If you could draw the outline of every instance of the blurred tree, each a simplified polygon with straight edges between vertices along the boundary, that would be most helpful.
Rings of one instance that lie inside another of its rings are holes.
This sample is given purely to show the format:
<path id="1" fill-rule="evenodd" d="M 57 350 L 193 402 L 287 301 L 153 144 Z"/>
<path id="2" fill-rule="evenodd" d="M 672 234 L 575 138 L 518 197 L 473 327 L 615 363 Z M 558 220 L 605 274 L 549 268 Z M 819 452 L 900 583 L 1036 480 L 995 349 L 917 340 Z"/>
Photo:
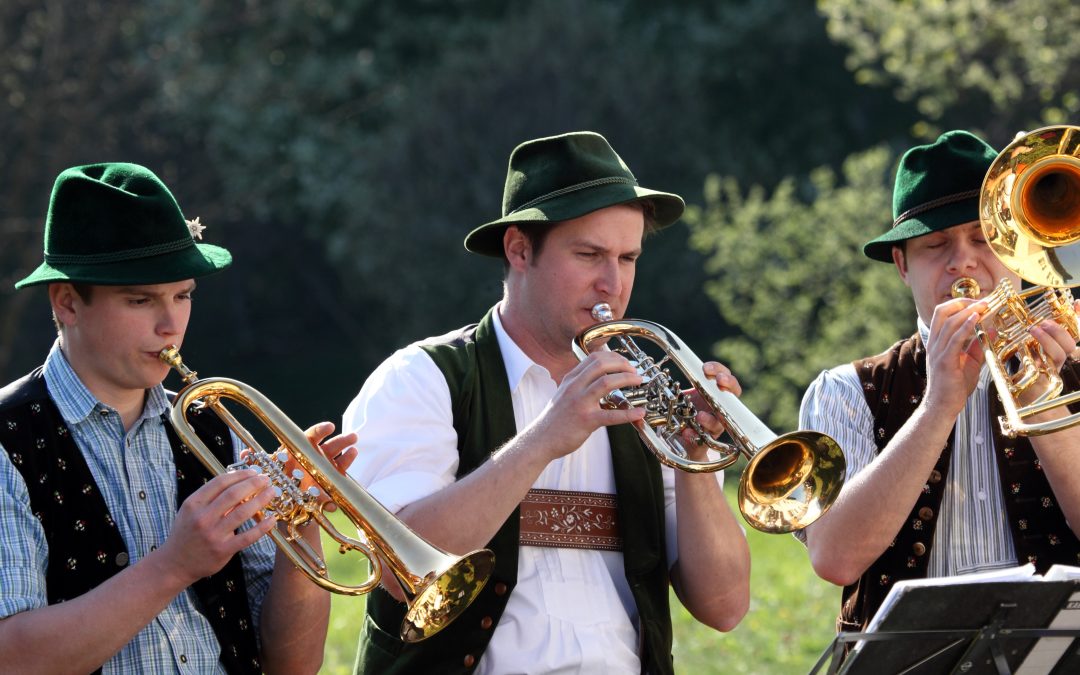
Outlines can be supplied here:
<path id="1" fill-rule="evenodd" d="M 983 0 L 924 0 L 915 2 L 894 0 L 817 0 L 832 39 L 850 49 L 847 62 L 859 83 L 892 86 L 899 100 L 915 102 L 927 123 L 916 129 L 919 136 L 932 136 L 941 128 L 981 126 L 991 138 L 1008 140 L 1017 130 L 1075 121 L 1080 111 L 1080 43 L 1074 38 L 1080 29 L 1080 6 L 1069 0 L 1012 0 L 1006 3 Z"/>
<path id="2" fill-rule="evenodd" d="M 891 154 L 885 146 L 849 156 L 839 174 L 828 168 L 815 169 L 803 185 L 788 177 L 769 194 L 760 185 L 744 189 L 735 178 L 711 176 L 706 183 L 705 205 L 691 208 L 686 218 L 692 231 L 691 244 L 707 256 L 706 270 L 712 277 L 705 289 L 724 317 L 736 325 L 736 334 L 717 342 L 713 354 L 733 367 L 744 385 L 743 399 L 753 412 L 776 431 L 795 429 L 802 390 L 820 370 L 861 356 L 876 353 L 914 331 L 914 309 L 909 290 L 899 280 L 893 267 L 869 260 L 861 252 L 862 244 L 891 221 Z"/>
<path id="3" fill-rule="evenodd" d="M 423 1 L 400 2 L 202 3 L 159 0 L 154 9 L 155 48 L 146 52 L 163 81 L 159 105 L 193 137 L 203 139 L 213 171 L 221 176 L 218 200 L 238 214 L 230 232 L 248 231 L 264 245 L 285 233 L 319 239 L 342 279 L 317 295 L 334 313 L 324 321 L 353 341 L 353 380 L 390 348 L 474 318 L 501 294 L 499 263 L 479 261 L 462 251 L 461 238 L 471 228 L 498 216 L 506 158 L 514 145 L 527 138 L 589 127 L 606 134 L 645 183 L 697 198 L 708 167 L 734 166 L 745 179 L 769 183 L 787 171 L 803 171 L 907 128 L 912 113 L 884 92 L 857 87 L 842 67 L 843 52 L 829 43 L 813 6 L 780 1 L 679 2 L 661 6 L 628 0 L 527 2 Z M 633 311 L 662 320 L 690 340 L 726 331 L 701 291 L 701 260 L 686 247 L 686 230 L 678 227 L 648 245 Z M 289 272 L 265 283 L 283 285 L 320 274 L 308 260 L 280 260 Z"/>
<path id="4" fill-rule="evenodd" d="M 43 291 L 14 291 L 13 283 L 34 269 L 42 260 L 42 232 L 52 184 L 57 174 L 68 166 L 121 159 L 153 165 L 170 144 L 145 105 L 157 87 L 153 76 L 131 62 L 129 44 L 136 26 L 124 4 L 92 0 L 75 4 L 53 0 L 6 0 L 0 6 L 0 85 L 0 127 L 6 132 L 0 151 L 0 236 L 5 244 L 0 249 L 0 362 L 0 372 L 14 378 L 42 360 L 54 333 Z"/>
<path id="5" fill-rule="evenodd" d="M 892 170 L 899 152 L 915 143 L 882 138 L 888 143 L 869 151 L 860 150 L 845 160 L 840 178 L 826 167 L 808 172 L 790 171 L 770 195 L 740 174 L 725 167 L 707 180 L 704 206 L 689 213 L 693 246 L 707 256 L 707 289 L 723 319 L 736 329 L 716 344 L 713 353 L 743 375 L 747 404 L 779 429 L 795 425 L 801 392 L 820 369 L 882 350 L 913 331 L 914 314 L 910 295 L 890 267 L 864 259 L 860 246 L 891 222 Z M 1080 106 L 1080 48 L 1071 37 L 1080 26 L 1080 8 L 1065 1 L 990 3 L 979 0 L 904 2 L 896 0 L 817 0 L 831 38 L 848 49 L 847 64 L 862 85 L 892 85 L 898 101 L 916 104 L 921 118 L 911 125 L 911 134 L 919 143 L 948 128 L 966 128 L 979 132 L 993 144 L 1003 147 L 1016 129 L 1074 119 Z"/>

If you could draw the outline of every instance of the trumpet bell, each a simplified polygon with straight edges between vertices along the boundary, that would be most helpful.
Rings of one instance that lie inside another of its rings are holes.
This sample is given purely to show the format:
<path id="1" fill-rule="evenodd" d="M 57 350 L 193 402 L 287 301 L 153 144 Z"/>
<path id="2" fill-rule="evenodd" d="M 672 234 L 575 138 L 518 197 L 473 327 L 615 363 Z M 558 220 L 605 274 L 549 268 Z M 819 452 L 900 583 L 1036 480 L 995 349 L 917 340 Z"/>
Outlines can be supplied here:
<path id="1" fill-rule="evenodd" d="M 808 431 L 794 431 L 779 436 L 776 440 L 757 451 L 743 470 L 738 491 L 739 508 L 747 522 L 760 531 L 771 533 L 783 533 L 801 529 L 819 518 L 836 499 L 845 480 L 846 464 L 842 450 L 832 438 L 824 434 Z"/>
<path id="2" fill-rule="evenodd" d="M 985 175 L 980 194 L 980 219 L 984 234 L 993 252 L 1005 266 L 1030 283 L 1041 286 L 1063 287 L 1080 284 L 1080 126 L 1057 126 L 1044 128 L 1020 135 L 999 154 Z"/>

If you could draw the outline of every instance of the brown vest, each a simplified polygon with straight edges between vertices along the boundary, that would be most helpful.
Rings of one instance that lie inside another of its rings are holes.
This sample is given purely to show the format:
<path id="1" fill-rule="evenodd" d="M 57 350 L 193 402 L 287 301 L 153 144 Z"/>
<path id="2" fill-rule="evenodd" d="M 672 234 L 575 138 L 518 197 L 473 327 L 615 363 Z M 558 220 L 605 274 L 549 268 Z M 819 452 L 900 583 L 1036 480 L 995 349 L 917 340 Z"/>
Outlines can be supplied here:
<path id="1" fill-rule="evenodd" d="M 989 406 L 994 434 L 994 450 L 1002 487 L 1008 524 L 1011 529 L 1018 562 L 1034 564 L 1038 573 L 1043 573 L 1053 564 L 1077 565 L 1080 560 L 1080 542 L 1068 526 L 1029 441 L 1023 438 L 1009 439 L 1003 436 L 995 419 L 1004 411 L 991 383 Z M 840 631 L 855 631 L 864 629 L 893 585 L 899 580 L 925 577 L 953 447 L 953 438 L 951 434 L 904 526 L 890 545 L 855 584 L 845 587 L 837 627 Z M 879 454 L 919 405 L 926 385 L 926 354 L 919 335 L 895 343 L 886 353 L 854 362 L 868 407 L 874 419 L 874 439 Z M 1080 365 L 1070 360 L 1062 372 L 1067 392 L 1080 389 Z"/>

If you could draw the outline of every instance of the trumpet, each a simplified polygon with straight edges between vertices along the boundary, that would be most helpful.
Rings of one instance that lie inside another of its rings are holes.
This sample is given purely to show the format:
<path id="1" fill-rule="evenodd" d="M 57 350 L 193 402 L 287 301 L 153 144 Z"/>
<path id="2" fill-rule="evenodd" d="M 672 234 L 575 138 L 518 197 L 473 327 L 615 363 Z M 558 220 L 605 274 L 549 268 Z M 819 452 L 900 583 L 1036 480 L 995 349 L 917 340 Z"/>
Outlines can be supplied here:
<path id="1" fill-rule="evenodd" d="M 593 318 L 600 322 L 582 332 L 573 340 L 572 351 L 582 361 L 596 345 L 616 341 L 610 348 L 627 358 L 643 380 L 640 385 L 614 390 L 601 399 L 600 406 L 610 409 L 644 408 L 647 416 L 635 426 L 644 443 L 662 464 L 690 473 L 715 472 L 731 465 L 744 455 L 749 461 L 741 476 L 738 493 L 740 513 L 753 528 L 770 533 L 784 533 L 803 528 L 819 518 L 834 502 L 845 479 L 846 463 L 841 447 L 828 435 L 811 431 L 793 431 L 778 437 L 746 408 L 733 393 L 721 390 L 713 380 L 704 376 L 702 362 L 674 333 L 656 323 L 634 319 L 613 320 L 610 306 L 601 302 L 592 309 Z M 716 440 L 695 421 L 697 410 L 689 396 L 663 365 L 669 362 L 678 367 L 724 425 L 732 442 L 728 444 Z M 690 459 L 680 437 L 689 428 L 696 442 L 719 454 L 716 460 L 698 461 Z M 633 337 L 648 340 L 664 351 L 664 357 L 657 361 L 638 346 Z"/>
<path id="2" fill-rule="evenodd" d="M 322 589 L 345 595 L 359 595 L 371 592 L 380 582 L 387 565 L 407 596 L 409 607 L 399 633 L 404 642 L 417 642 L 431 636 L 448 625 L 472 603 L 486 583 L 494 567 L 494 554 L 486 548 L 458 557 L 433 546 L 410 529 L 356 483 L 341 473 L 287 416 L 261 393 L 242 382 L 226 378 L 200 378 L 183 363 L 175 346 L 160 351 L 159 358 L 179 372 L 185 386 L 175 397 L 169 420 L 181 439 L 214 476 L 233 470 L 251 468 L 268 476 L 276 494 L 262 514 L 285 526 L 284 533 L 277 527 L 268 534 L 292 563 Z M 347 585 L 330 580 L 325 562 L 306 541 L 298 529 L 314 521 L 338 544 L 341 555 L 357 550 L 371 562 L 371 573 L 367 580 L 357 585 Z M 188 420 L 189 411 L 203 408 L 213 411 L 251 450 L 245 460 L 225 467 L 199 437 Z M 282 448 L 272 454 L 265 452 L 250 434 L 223 405 L 222 399 L 231 399 L 247 409 L 275 435 Z M 368 544 L 342 534 L 324 514 L 328 503 L 320 499 L 323 492 L 363 534 Z M 316 483 L 306 491 L 299 489 L 304 473 L 298 470 L 287 476 L 283 468 L 290 455 Z"/>
<path id="3" fill-rule="evenodd" d="M 995 159 L 984 178 L 979 195 L 980 224 L 989 247 L 1002 264 L 1035 287 L 1017 292 L 1009 279 L 1002 279 L 986 299 L 988 308 L 976 325 L 976 333 L 1005 414 L 998 418 L 1003 434 L 1010 438 L 1046 434 L 1080 424 L 1080 414 L 1073 414 L 1049 422 L 1027 422 L 1033 415 L 1080 401 L 1080 391 L 1062 395 L 1063 381 L 1029 330 L 1043 320 L 1052 319 L 1067 329 L 1075 341 L 1080 338 L 1070 287 L 1080 284 L 1080 127 L 1061 125 L 1019 134 Z M 961 278 L 952 285 L 953 297 L 978 297 L 982 291 L 971 278 Z M 1021 407 L 1016 399 L 1027 391 L 1033 402 Z"/>

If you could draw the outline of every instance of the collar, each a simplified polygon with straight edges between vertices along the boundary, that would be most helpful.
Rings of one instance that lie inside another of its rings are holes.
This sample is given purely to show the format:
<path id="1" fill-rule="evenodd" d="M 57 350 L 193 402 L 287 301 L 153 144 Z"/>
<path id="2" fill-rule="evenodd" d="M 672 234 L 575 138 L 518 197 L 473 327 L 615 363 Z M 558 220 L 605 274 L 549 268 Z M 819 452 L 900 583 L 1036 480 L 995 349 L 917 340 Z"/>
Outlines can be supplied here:
<path id="1" fill-rule="evenodd" d="M 500 311 L 501 303 L 494 308 L 492 313 L 493 325 L 499 348 L 501 352 L 507 374 L 510 391 L 515 392 L 528 371 L 532 368 L 538 368 L 550 378 L 550 374 L 547 369 L 534 362 L 513 340 L 505 330 L 501 322 Z"/>
<path id="2" fill-rule="evenodd" d="M 114 411 L 111 407 L 98 400 L 78 377 L 63 352 L 58 339 L 55 340 L 43 366 L 43 373 L 48 391 L 66 423 L 70 426 L 83 422 L 95 409 Z M 163 386 L 159 384 L 149 390 L 142 413 L 133 428 L 147 417 L 158 417 L 165 413 L 169 406 Z"/>

